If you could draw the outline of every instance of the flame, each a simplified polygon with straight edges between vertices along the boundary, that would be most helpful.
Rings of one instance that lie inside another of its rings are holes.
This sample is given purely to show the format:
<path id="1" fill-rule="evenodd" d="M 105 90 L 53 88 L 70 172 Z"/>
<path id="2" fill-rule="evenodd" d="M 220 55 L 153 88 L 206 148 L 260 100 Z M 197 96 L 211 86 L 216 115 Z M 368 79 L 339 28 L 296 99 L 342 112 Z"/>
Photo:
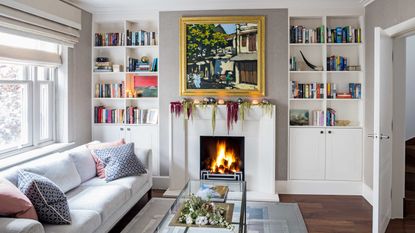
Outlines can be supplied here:
<path id="1" fill-rule="evenodd" d="M 240 170 L 238 164 L 238 160 L 236 155 L 233 149 L 231 148 L 227 148 L 226 141 L 218 141 L 217 144 L 216 158 L 213 158 L 211 162 L 211 166 L 210 168 L 211 172 L 218 173 L 222 174 L 229 173 L 239 172 Z"/>

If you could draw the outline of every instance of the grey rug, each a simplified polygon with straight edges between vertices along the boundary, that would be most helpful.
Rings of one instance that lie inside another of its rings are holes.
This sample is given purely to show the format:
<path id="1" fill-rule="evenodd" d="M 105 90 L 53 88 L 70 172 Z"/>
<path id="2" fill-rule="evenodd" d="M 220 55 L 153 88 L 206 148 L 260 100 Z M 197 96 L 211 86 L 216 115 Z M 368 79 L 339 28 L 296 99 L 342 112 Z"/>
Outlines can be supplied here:
<path id="1" fill-rule="evenodd" d="M 281 203 L 259 202 L 247 202 L 247 233 L 308 233 L 298 205 L 294 203 Z M 155 229 L 162 219 L 164 215 L 173 203 L 175 199 L 161 198 L 153 198 L 133 219 L 121 233 L 153 233 Z M 234 208 L 241 208 L 237 204 Z M 234 215 L 233 218 L 237 218 L 240 216 Z"/>

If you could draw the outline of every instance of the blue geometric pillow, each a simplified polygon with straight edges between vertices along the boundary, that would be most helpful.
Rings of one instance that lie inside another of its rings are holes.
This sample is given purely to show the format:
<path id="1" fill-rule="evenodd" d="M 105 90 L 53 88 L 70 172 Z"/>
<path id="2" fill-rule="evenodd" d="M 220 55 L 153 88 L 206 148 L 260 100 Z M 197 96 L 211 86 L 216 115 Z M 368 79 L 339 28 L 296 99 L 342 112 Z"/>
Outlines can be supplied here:
<path id="1" fill-rule="evenodd" d="M 40 222 L 52 224 L 71 224 L 71 219 L 70 212 L 66 196 L 63 192 L 59 187 L 47 178 L 27 171 L 19 170 L 18 173 L 18 187 L 29 199 L 32 203 L 37 213 Z"/>
<path id="2" fill-rule="evenodd" d="M 140 175 L 146 173 L 145 167 L 143 163 L 138 159 L 134 152 L 134 142 L 119 146 L 103 149 L 94 150 L 97 157 L 103 162 L 105 169 L 106 181 L 110 181 L 118 179 L 123 177 Z"/>

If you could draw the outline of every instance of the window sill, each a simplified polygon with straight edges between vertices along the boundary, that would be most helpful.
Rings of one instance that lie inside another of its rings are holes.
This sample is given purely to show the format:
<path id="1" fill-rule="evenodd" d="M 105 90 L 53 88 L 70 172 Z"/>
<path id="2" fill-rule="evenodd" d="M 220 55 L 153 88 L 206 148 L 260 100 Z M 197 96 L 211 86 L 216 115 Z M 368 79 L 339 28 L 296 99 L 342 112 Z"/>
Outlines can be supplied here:
<path id="1" fill-rule="evenodd" d="M 0 171 L 32 160 L 51 154 L 57 152 L 67 149 L 73 145 L 75 144 L 73 143 L 53 143 L 53 144 L 39 148 L 38 148 L 25 152 L 1 159 L 0 160 Z"/>

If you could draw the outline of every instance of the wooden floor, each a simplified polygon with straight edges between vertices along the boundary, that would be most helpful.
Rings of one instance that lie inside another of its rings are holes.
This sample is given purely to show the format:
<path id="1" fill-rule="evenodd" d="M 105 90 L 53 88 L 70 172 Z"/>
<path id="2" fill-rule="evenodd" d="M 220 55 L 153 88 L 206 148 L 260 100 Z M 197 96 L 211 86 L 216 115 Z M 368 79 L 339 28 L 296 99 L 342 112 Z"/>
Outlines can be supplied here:
<path id="1" fill-rule="evenodd" d="M 357 196 L 343 196 L 311 195 L 280 195 L 280 201 L 287 203 L 298 203 L 309 233 L 370 233 L 372 226 L 372 207 L 363 197 Z M 415 233 L 415 220 L 392 220 L 388 226 L 387 233 Z M 144 203 L 139 204 L 129 212 L 111 232 L 120 232 L 123 228 L 135 215 L 144 204 Z M 162 197 L 165 190 L 152 190 L 152 197 Z"/>

